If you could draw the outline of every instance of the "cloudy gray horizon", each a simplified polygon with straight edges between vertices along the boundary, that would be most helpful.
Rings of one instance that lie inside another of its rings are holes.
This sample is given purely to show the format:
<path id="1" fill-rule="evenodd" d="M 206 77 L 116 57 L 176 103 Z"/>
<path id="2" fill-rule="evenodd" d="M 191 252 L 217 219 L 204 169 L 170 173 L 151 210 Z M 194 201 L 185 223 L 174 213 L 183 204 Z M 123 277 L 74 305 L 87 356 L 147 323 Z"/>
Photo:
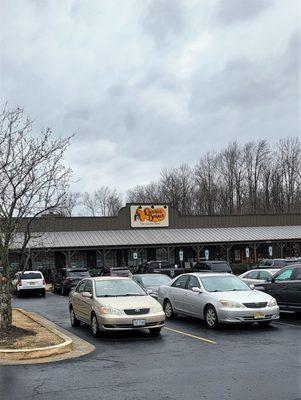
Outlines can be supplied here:
<path id="1" fill-rule="evenodd" d="M 262 138 L 274 142 L 283 137 L 300 135 L 300 2 L 296 0 L 147 0 L 88 0 L 84 1 L 68 0 L 3 0 L 1 4 L 1 45 L 0 50 L 1 72 L 1 104 L 8 102 L 9 107 L 22 106 L 35 123 L 36 130 L 49 125 L 57 135 L 66 136 L 76 133 L 65 160 L 74 172 L 74 190 L 90 191 L 105 184 L 122 192 L 138 184 L 145 184 L 157 179 L 162 168 L 176 166 L 182 163 L 195 164 L 205 152 L 220 149 L 233 140 L 243 143 Z"/>

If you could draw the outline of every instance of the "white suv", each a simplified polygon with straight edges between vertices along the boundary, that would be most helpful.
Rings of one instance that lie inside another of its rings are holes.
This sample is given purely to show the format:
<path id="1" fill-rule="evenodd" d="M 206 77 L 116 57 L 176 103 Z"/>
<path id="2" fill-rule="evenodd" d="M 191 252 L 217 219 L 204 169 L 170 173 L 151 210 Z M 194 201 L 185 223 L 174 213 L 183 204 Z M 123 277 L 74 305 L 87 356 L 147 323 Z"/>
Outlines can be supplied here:
<path id="1" fill-rule="evenodd" d="M 43 275 L 40 271 L 24 271 L 23 273 L 19 272 L 15 275 L 14 280 L 16 287 L 17 296 L 19 297 L 23 294 L 27 293 L 29 294 L 34 293 L 41 294 L 45 298 L 46 290 L 46 284 Z"/>

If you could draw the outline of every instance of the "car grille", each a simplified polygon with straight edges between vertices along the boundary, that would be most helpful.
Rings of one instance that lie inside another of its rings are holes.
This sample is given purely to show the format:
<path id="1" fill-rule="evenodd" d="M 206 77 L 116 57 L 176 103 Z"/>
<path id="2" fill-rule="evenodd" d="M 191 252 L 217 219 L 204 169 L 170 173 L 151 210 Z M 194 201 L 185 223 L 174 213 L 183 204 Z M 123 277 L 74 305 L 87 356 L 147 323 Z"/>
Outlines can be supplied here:
<path id="1" fill-rule="evenodd" d="M 267 306 L 267 302 L 258 302 L 256 303 L 243 303 L 244 306 L 248 308 L 263 308 Z"/>
<path id="2" fill-rule="evenodd" d="M 124 312 L 128 315 L 139 315 L 148 314 L 150 310 L 149 308 L 139 308 L 135 309 L 125 309 Z"/>
<path id="3" fill-rule="evenodd" d="M 135 328 L 142 329 L 148 327 L 152 327 L 159 326 L 164 324 L 164 321 L 159 321 L 161 322 L 151 322 L 147 323 L 143 326 L 139 327 L 135 327 L 131 324 L 120 324 L 116 325 L 106 324 L 103 325 L 104 328 L 112 329 L 125 328 Z"/>

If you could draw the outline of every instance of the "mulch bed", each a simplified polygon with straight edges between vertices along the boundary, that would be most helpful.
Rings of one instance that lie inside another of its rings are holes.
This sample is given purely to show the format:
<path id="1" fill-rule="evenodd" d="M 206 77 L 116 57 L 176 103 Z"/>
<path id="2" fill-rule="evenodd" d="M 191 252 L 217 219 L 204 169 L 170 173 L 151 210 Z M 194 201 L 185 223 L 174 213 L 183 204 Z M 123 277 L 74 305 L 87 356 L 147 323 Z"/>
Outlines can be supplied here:
<path id="1" fill-rule="evenodd" d="M 3 330 L 4 329 L 0 330 L 0 350 L 9 349 L 24 349 L 39 348 L 46 347 L 63 343 L 64 340 L 30 318 L 18 310 L 13 310 L 13 324 L 11 328 Z"/>
<path id="2" fill-rule="evenodd" d="M 15 347 L 15 343 L 19 341 L 21 339 L 26 336 L 30 336 L 32 337 L 36 335 L 36 332 L 26 329 L 15 326 L 12 326 L 11 328 L 5 329 L 0 330 L 0 348 L 7 348 L 14 349 Z"/>

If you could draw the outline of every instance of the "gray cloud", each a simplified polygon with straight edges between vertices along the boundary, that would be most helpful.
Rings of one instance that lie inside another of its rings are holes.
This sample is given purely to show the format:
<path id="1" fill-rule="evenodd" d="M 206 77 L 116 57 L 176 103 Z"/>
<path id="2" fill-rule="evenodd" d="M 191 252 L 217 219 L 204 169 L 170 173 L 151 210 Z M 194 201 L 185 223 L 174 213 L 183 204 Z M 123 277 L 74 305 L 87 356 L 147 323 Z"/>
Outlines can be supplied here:
<path id="1" fill-rule="evenodd" d="M 76 134 L 65 160 L 74 169 L 75 190 L 93 190 L 95 186 L 109 185 L 123 191 L 132 186 L 155 180 L 163 167 L 175 166 L 183 162 L 194 164 L 204 152 L 222 147 L 229 142 L 236 139 L 243 142 L 263 137 L 272 140 L 300 132 L 300 114 L 298 107 L 300 100 L 299 80 L 300 61 L 299 56 L 299 15 L 296 9 L 297 1 L 273 2 L 273 8 L 262 2 L 250 11 L 250 2 L 240 1 L 247 6 L 233 11 L 233 2 L 223 1 L 222 7 L 228 7 L 229 16 L 216 22 L 216 15 L 221 15 L 221 4 L 208 0 L 167 1 L 113 0 L 109 2 L 96 0 L 62 2 L 58 0 L 47 2 L 16 0 L 13 5 L 7 0 L 0 29 L 2 40 L 0 46 L 1 76 L 1 102 L 7 100 L 11 106 L 21 105 L 35 121 L 37 128 L 51 126 L 58 136 Z"/>
<path id="2" fill-rule="evenodd" d="M 225 24 L 229 24 L 233 23 L 242 22 L 255 18 L 262 13 L 269 7 L 272 5 L 271 0 L 219 0 L 217 15 L 219 21 Z"/>

